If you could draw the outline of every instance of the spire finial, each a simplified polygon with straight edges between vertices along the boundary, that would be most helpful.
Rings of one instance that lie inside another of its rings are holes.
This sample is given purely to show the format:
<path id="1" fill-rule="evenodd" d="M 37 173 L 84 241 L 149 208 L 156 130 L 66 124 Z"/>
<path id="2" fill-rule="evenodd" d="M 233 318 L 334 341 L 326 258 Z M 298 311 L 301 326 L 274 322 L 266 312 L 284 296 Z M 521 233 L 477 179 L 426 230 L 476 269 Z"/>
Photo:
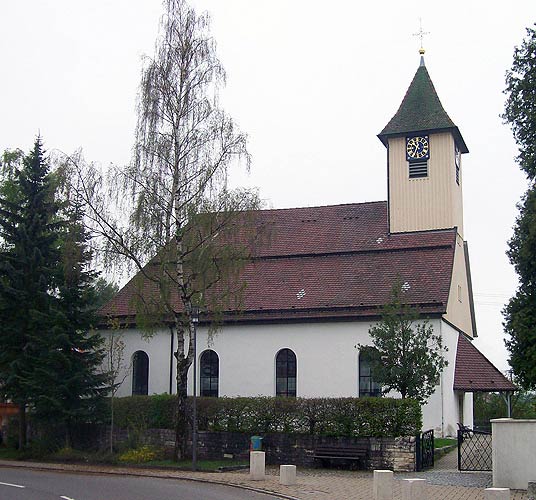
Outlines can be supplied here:
<path id="1" fill-rule="evenodd" d="M 423 47 L 423 40 L 424 36 L 429 34 L 431 33 L 423 31 L 422 24 L 422 18 L 419 18 L 419 31 L 413 34 L 413 36 L 416 36 L 420 38 L 420 47 L 419 52 L 421 56 L 420 66 L 424 66 L 424 57 L 425 50 Z"/>

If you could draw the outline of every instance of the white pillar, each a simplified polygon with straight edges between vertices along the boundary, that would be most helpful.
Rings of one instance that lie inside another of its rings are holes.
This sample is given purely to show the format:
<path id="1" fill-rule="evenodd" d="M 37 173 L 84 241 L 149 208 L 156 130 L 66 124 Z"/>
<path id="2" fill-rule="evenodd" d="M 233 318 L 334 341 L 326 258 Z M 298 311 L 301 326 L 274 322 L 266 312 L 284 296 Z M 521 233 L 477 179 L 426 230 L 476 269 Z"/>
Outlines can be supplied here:
<path id="1" fill-rule="evenodd" d="M 250 454 L 250 480 L 265 480 L 265 452 L 257 451 L 251 451 Z"/>
<path id="2" fill-rule="evenodd" d="M 409 479 L 403 479 L 401 482 L 401 496 L 402 500 L 427 500 L 426 487 L 426 480 L 418 478 L 411 478 Z"/>
<path id="3" fill-rule="evenodd" d="M 483 500 L 510 500 L 510 488 L 488 488 L 484 490 L 485 495 Z"/>
<path id="4" fill-rule="evenodd" d="M 389 470 L 373 470 L 373 496 L 374 500 L 393 500 L 393 472 Z"/>
<path id="5" fill-rule="evenodd" d="M 536 500 L 536 480 L 534 481 L 528 481 L 528 487 L 527 492 L 528 496 L 528 500 Z"/>
<path id="6" fill-rule="evenodd" d="M 280 465 L 280 478 L 279 482 L 283 485 L 292 485 L 296 484 L 296 465 Z"/>

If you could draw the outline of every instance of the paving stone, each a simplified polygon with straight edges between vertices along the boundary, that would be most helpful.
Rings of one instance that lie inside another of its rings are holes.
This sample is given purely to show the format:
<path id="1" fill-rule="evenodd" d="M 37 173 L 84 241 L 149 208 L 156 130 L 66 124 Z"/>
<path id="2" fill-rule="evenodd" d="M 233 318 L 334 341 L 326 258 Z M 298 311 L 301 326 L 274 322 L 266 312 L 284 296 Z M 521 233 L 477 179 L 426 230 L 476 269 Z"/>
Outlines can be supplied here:
<path id="1" fill-rule="evenodd" d="M 45 464 L 0 461 L 0 466 L 36 468 L 73 471 L 137 475 L 143 476 L 201 480 L 211 482 L 230 484 L 252 488 L 299 500 L 371 500 L 373 493 L 373 472 L 314 469 L 299 469 L 296 485 L 288 486 L 279 484 L 278 467 L 267 467 L 265 480 L 252 481 L 247 470 L 219 473 L 209 473 L 146 469 L 138 468 Z M 429 498 L 435 500 L 484 500 L 484 488 L 451 484 L 428 484 L 427 489 Z M 395 473 L 393 500 L 401 500 L 401 478 L 410 474 Z M 512 491 L 511 500 L 528 500 L 527 491 Z M 452 474 L 443 474 L 453 482 L 466 482 Z M 430 477 L 440 474 L 429 472 Z"/>

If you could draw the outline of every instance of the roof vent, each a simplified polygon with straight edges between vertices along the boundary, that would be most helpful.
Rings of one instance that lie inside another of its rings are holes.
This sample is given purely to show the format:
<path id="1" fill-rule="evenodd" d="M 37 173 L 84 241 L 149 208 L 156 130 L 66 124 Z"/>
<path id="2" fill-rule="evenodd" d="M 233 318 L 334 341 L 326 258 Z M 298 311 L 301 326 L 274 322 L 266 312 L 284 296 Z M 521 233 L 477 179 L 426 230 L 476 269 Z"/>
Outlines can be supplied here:
<path id="1" fill-rule="evenodd" d="M 297 299 L 300 300 L 306 295 L 306 293 L 304 289 L 302 289 L 298 291 L 296 295 Z"/>
<path id="2" fill-rule="evenodd" d="M 378 237 L 376 241 L 377 244 L 381 244 L 383 242 L 383 238 L 382 237 Z"/>
<path id="3" fill-rule="evenodd" d="M 411 285 L 407 281 L 403 283 L 402 287 L 401 287 L 403 292 L 407 292 L 411 287 Z"/>

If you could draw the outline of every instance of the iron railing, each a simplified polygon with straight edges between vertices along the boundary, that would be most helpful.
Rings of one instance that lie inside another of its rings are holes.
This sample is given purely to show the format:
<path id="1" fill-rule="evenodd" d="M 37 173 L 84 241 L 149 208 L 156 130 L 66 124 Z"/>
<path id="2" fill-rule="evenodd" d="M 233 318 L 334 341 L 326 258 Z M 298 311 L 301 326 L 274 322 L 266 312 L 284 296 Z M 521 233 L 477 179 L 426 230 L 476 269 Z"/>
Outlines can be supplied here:
<path id="1" fill-rule="evenodd" d="M 432 468 L 434 465 L 434 431 L 431 429 L 416 436 L 416 470 L 421 471 L 428 468 Z"/>

